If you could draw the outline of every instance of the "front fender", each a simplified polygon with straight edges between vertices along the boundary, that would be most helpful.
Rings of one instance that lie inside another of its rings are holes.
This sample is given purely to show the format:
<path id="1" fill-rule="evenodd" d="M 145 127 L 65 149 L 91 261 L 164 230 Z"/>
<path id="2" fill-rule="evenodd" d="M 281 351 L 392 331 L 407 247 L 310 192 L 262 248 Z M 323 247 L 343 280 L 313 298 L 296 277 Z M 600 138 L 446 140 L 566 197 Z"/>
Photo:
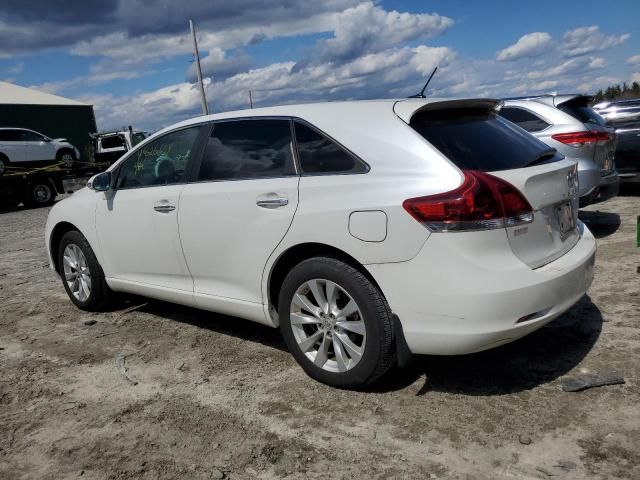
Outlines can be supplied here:
<path id="1" fill-rule="evenodd" d="M 102 256 L 96 234 L 95 221 L 96 204 L 99 198 L 100 192 L 95 192 L 87 188 L 84 188 L 74 193 L 73 195 L 56 203 L 51 209 L 48 216 L 45 228 L 45 244 L 51 269 L 55 267 L 54 257 L 56 253 L 52 244 L 52 235 L 56 228 L 62 224 L 69 224 L 86 238 L 100 263 L 102 263 Z"/>

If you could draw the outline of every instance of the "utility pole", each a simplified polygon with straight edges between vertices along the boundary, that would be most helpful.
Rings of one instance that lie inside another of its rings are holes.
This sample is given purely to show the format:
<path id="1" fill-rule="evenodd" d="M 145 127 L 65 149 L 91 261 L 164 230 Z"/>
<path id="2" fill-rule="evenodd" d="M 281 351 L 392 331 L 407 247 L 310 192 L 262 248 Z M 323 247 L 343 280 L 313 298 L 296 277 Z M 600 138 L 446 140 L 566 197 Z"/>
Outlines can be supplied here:
<path id="1" fill-rule="evenodd" d="M 250 108 L 253 109 L 253 105 L 252 94 L 251 90 L 249 90 L 249 96 Z"/>
<path id="2" fill-rule="evenodd" d="M 202 76 L 200 60 L 196 36 L 195 27 L 192 20 L 189 20 L 189 22 L 193 43 L 193 47 L 197 77 L 198 82 L 201 96 L 201 100 L 203 113 L 205 115 L 209 115 L 209 110 L 206 98 L 205 93 Z"/>

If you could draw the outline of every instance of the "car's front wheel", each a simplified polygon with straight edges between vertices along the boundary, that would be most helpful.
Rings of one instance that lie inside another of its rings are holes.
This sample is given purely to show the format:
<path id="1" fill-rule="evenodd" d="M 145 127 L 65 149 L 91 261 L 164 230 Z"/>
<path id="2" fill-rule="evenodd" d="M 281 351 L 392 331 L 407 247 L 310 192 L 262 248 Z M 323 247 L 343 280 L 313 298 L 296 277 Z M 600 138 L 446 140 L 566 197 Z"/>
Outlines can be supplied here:
<path id="1" fill-rule="evenodd" d="M 57 161 L 62 163 L 65 168 L 71 168 L 77 160 L 73 151 L 67 149 L 63 149 L 58 152 L 56 159 Z"/>
<path id="2" fill-rule="evenodd" d="M 373 382 L 391 368 L 395 362 L 392 315 L 385 299 L 377 287 L 360 271 L 348 264 L 333 258 L 317 257 L 303 261 L 292 269 L 283 282 L 279 298 L 279 309 L 280 327 L 285 341 L 292 354 L 308 375 L 321 382 L 341 388 L 358 388 Z"/>
<path id="3" fill-rule="evenodd" d="M 88 242 L 80 232 L 74 230 L 65 233 L 60 242 L 58 250 L 58 268 L 65 289 L 72 302 L 82 310 L 97 311 L 106 306 L 110 297 L 110 291 L 106 283 L 103 272 Z"/>

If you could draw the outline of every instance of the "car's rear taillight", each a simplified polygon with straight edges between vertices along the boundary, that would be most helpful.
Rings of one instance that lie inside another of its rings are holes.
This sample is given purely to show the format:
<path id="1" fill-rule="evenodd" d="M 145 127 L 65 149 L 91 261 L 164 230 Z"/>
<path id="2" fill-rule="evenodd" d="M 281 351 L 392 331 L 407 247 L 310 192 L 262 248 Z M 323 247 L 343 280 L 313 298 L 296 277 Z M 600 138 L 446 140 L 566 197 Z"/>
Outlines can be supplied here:
<path id="1" fill-rule="evenodd" d="M 609 132 L 589 131 L 584 131 L 582 132 L 577 132 L 556 134 L 552 135 L 553 139 L 562 143 L 575 147 L 580 147 L 588 144 L 601 143 L 605 143 L 609 141 L 614 137 Z"/>
<path id="2" fill-rule="evenodd" d="M 462 231 L 495 229 L 533 222 L 533 209 L 524 196 L 511 184 L 499 178 L 483 172 L 471 171 L 464 171 L 464 180 L 461 186 L 452 191 L 433 195 L 408 199 L 403 202 L 404 209 L 421 223 L 434 232 Z"/>

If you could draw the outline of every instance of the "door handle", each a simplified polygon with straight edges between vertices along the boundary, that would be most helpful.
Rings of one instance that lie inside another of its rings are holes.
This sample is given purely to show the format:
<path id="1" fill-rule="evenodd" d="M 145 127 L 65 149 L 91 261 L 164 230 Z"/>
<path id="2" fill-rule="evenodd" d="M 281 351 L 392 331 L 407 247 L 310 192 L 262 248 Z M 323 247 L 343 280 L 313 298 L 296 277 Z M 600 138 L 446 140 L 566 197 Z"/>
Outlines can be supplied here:
<path id="1" fill-rule="evenodd" d="M 173 211 L 176 209 L 176 206 L 167 202 L 160 202 L 154 205 L 154 209 L 155 211 L 165 213 Z"/>
<path id="2" fill-rule="evenodd" d="M 283 197 L 278 198 L 262 199 L 257 200 L 256 204 L 260 207 L 271 209 L 273 209 L 285 206 L 289 203 L 288 199 Z"/>

